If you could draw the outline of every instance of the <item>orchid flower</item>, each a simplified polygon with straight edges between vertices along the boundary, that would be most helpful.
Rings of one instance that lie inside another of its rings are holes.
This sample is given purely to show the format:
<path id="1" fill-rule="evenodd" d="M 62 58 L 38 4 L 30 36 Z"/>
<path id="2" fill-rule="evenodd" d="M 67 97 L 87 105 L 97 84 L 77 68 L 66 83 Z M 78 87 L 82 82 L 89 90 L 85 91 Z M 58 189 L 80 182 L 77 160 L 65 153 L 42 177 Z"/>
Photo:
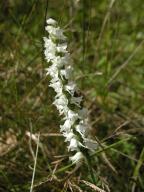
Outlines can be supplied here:
<path id="1" fill-rule="evenodd" d="M 55 105 L 59 112 L 63 117 L 63 125 L 60 125 L 60 131 L 63 135 L 65 137 L 65 141 L 69 143 L 68 146 L 68 151 L 72 151 L 75 152 L 74 156 L 70 157 L 70 160 L 74 163 L 78 163 L 84 158 L 83 149 L 92 150 L 96 148 L 97 144 L 91 140 L 87 138 L 87 134 L 89 129 L 87 109 L 83 108 L 82 104 L 83 96 L 75 96 L 78 90 L 77 86 L 72 77 L 73 68 L 72 65 L 73 62 L 67 49 L 66 37 L 63 30 L 59 27 L 56 21 L 50 18 L 47 21 L 46 31 L 48 32 L 48 37 L 44 37 L 44 53 L 46 61 L 51 65 L 46 69 L 47 73 L 45 74 L 51 76 L 51 82 L 49 86 L 53 88 L 56 93 L 55 100 L 53 103 Z"/>

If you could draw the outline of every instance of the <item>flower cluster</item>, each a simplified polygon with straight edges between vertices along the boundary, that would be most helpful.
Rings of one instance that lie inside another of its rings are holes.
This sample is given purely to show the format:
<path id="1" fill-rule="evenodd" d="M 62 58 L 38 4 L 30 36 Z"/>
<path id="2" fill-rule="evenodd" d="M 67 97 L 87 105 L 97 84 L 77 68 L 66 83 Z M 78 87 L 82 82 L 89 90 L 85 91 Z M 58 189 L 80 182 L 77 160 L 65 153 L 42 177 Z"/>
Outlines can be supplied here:
<path id="1" fill-rule="evenodd" d="M 63 30 L 59 28 L 56 21 L 50 18 L 47 21 L 46 31 L 48 32 L 48 38 L 44 36 L 44 48 L 45 48 L 44 52 L 46 60 L 51 64 L 49 68 L 46 69 L 47 75 L 51 76 L 50 86 L 54 89 L 56 93 L 55 100 L 53 103 L 57 108 L 59 112 L 63 117 L 63 125 L 60 125 L 60 130 L 64 137 L 66 142 L 69 142 L 68 151 L 76 151 L 76 154 L 70 158 L 73 163 L 77 163 L 84 157 L 83 152 L 82 154 L 83 149 L 92 149 L 96 147 L 90 139 L 86 138 L 89 127 L 88 124 L 87 114 L 87 110 L 82 107 L 82 96 L 79 96 L 78 92 L 78 88 L 73 80 L 73 71 L 72 62 L 73 62 L 67 49 L 66 37 L 63 32 Z"/>

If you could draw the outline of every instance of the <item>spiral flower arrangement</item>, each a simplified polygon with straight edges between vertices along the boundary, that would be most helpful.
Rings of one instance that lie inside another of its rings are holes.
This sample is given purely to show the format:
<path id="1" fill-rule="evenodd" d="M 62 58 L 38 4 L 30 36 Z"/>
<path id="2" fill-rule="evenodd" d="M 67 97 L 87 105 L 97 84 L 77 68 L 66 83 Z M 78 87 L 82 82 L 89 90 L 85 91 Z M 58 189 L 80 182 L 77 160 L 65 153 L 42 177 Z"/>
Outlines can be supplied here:
<path id="1" fill-rule="evenodd" d="M 46 21 L 47 25 L 45 29 L 48 33 L 48 37 L 44 37 L 44 53 L 46 61 L 51 65 L 46 69 L 47 73 L 45 74 L 50 75 L 51 79 L 49 86 L 53 88 L 56 93 L 55 99 L 53 103 L 56 107 L 58 109 L 59 113 L 63 118 L 62 119 L 63 123 L 60 127 L 60 131 L 65 138 L 65 140 L 68 144 L 68 151 L 72 151 L 73 155 L 70 159 L 73 163 L 77 163 L 81 161 L 85 156 L 83 151 L 90 151 L 96 148 L 96 144 L 92 140 L 88 138 L 89 136 L 89 132 L 88 113 L 87 109 L 83 107 L 83 97 L 78 94 L 78 89 L 73 77 L 73 69 L 72 65 L 73 61 L 71 58 L 70 54 L 67 49 L 67 39 L 65 35 L 63 30 L 58 26 L 57 22 L 53 19 L 50 18 Z"/>

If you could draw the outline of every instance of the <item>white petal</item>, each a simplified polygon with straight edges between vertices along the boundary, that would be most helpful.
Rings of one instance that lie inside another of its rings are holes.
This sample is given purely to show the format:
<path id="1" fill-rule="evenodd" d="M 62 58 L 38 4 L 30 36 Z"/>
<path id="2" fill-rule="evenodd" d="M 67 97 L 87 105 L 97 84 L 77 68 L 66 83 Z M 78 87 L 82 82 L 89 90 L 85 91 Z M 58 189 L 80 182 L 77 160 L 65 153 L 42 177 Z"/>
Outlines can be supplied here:
<path id="1" fill-rule="evenodd" d="M 81 119 L 86 119 L 88 116 L 88 110 L 85 108 L 84 108 L 80 110 L 79 111 L 78 113 Z"/>
<path id="2" fill-rule="evenodd" d="M 55 33 L 55 27 L 51 26 L 50 27 L 49 25 L 45 27 L 45 30 L 49 32 L 49 34 L 51 34 Z"/>
<path id="3" fill-rule="evenodd" d="M 50 62 L 50 61 L 55 59 L 55 55 L 54 54 L 49 52 L 46 50 L 44 52 L 46 60 L 48 61 L 46 62 Z"/>
<path id="4" fill-rule="evenodd" d="M 93 150 L 97 149 L 98 145 L 97 142 L 91 139 L 86 138 L 85 137 L 84 142 L 85 145 L 88 149 Z"/>
<path id="5" fill-rule="evenodd" d="M 61 132 L 65 131 L 69 132 L 67 131 L 70 131 L 71 127 L 73 124 L 73 122 L 71 120 L 67 119 L 64 123 L 64 124 L 60 126 L 61 130 Z"/>
<path id="6" fill-rule="evenodd" d="M 74 163 L 79 163 L 84 157 L 82 153 L 81 152 L 77 152 L 74 156 L 70 157 L 70 160 Z"/>
<path id="7" fill-rule="evenodd" d="M 82 100 L 82 96 L 80 97 L 72 97 L 71 100 L 71 104 L 74 104 L 80 107 L 80 104 Z"/>
<path id="8" fill-rule="evenodd" d="M 67 114 L 66 119 L 70 119 L 73 123 L 78 119 L 78 114 L 71 110 L 68 110 Z"/>
<path id="9" fill-rule="evenodd" d="M 69 53 L 66 53 L 62 58 L 61 56 L 61 61 L 62 61 L 64 65 L 70 65 L 72 62 L 71 58 Z"/>
<path id="10" fill-rule="evenodd" d="M 64 40 L 66 39 L 65 35 L 63 34 L 63 30 L 58 27 L 54 27 L 49 25 L 45 27 L 45 30 L 49 32 L 48 33 L 54 37 L 54 38 Z"/>
<path id="11" fill-rule="evenodd" d="M 66 48 L 67 50 L 67 44 L 65 43 L 61 44 L 58 44 L 57 49 L 58 52 L 66 53 L 67 52 Z"/>
<path id="12" fill-rule="evenodd" d="M 63 86 L 61 82 L 59 80 L 58 82 L 52 83 L 48 86 L 52 87 L 55 91 L 57 93 L 62 93 L 62 86 Z"/>
<path id="13" fill-rule="evenodd" d="M 71 141 L 71 139 L 75 137 L 75 135 L 72 131 L 70 132 L 63 132 L 63 136 L 66 138 L 65 141 Z"/>
<path id="14" fill-rule="evenodd" d="M 58 70 L 56 66 L 55 65 L 51 65 L 50 67 L 46 69 L 47 73 L 45 74 L 48 75 L 49 73 L 50 76 L 54 78 L 54 77 L 58 77 Z"/>
<path id="15" fill-rule="evenodd" d="M 56 46 L 52 41 L 52 40 L 45 37 L 44 38 L 44 48 L 45 46 L 44 54 L 46 58 L 46 59 L 48 62 L 52 60 L 56 57 Z"/>
<path id="16" fill-rule="evenodd" d="M 59 110 L 59 114 L 62 115 L 64 115 L 65 114 L 67 110 L 67 106 L 64 106 L 60 105 L 56 108 Z"/>
<path id="17" fill-rule="evenodd" d="M 67 106 L 68 104 L 68 99 L 63 95 L 60 96 L 60 97 L 56 99 L 53 103 L 57 106 L 61 105 L 62 106 Z"/>
<path id="18" fill-rule="evenodd" d="M 80 133 L 83 138 L 86 132 L 87 127 L 83 124 L 82 125 L 81 123 L 76 126 L 76 131 Z"/>
<path id="19" fill-rule="evenodd" d="M 49 25 L 56 25 L 57 23 L 54 19 L 50 18 L 46 20 L 46 23 Z"/>
<path id="20" fill-rule="evenodd" d="M 60 72 L 61 78 L 65 77 L 65 79 L 70 79 L 72 75 L 72 72 L 73 70 L 71 66 L 69 66 L 64 69 L 60 70 Z"/>
<path id="21" fill-rule="evenodd" d="M 42 38 L 44 39 L 44 47 L 48 49 L 48 50 L 52 50 L 56 51 L 57 48 L 55 43 L 50 39 L 46 37 Z"/>
<path id="22" fill-rule="evenodd" d="M 72 82 L 70 82 L 65 86 L 65 90 L 68 92 L 72 95 L 74 95 L 74 93 L 76 90 L 76 84 L 75 83 L 71 81 Z"/>
<path id="23" fill-rule="evenodd" d="M 68 150 L 72 151 L 77 150 L 79 145 L 79 141 L 75 138 L 72 138 L 70 141 L 70 145 L 68 146 Z"/>

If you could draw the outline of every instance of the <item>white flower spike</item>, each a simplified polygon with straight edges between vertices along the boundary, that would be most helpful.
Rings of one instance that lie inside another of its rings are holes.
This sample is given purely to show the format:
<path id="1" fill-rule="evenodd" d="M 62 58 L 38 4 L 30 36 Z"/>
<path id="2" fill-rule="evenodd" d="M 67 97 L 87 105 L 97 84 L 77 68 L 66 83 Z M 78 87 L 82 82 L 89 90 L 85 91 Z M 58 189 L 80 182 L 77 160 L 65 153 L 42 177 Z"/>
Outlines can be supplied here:
<path id="1" fill-rule="evenodd" d="M 89 128 L 88 123 L 87 114 L 88 114 L 86 109 L 82 107 L 82 96 L 77 96 L 77 87 L 72 77 L 72 70 L 73 72 L 72 64 L 73 62 L 67 49 L 67 45 L 66 38 L 62 29 L 60 28 L 55 20 L 50 18 L 46 21 L 47 25 L 45 29 L 48 33 L 48 38 L 44 36 L 44 52 L 45 58 L 51 65 L 46 69 L 47 73 L 45 74 L 51 76 L 51 82 L 49 86 L 53 88 L 56 93 L 55 100 L 53 103 L 57 108 L 60 114 L 64 116 L 63 120 L 64 124 L 60 126 L 60 130 L 64 137 L 66 142 L 69 142 L 68 149 L 70 151 L 76 151 L 75 155 L 69 158 L 74 163 L 78 163 L 84 158 L 83 151 L 84 149 L 91 150 L 95 149 L 97 145 L 96 143 L 86 137 Z"/>

